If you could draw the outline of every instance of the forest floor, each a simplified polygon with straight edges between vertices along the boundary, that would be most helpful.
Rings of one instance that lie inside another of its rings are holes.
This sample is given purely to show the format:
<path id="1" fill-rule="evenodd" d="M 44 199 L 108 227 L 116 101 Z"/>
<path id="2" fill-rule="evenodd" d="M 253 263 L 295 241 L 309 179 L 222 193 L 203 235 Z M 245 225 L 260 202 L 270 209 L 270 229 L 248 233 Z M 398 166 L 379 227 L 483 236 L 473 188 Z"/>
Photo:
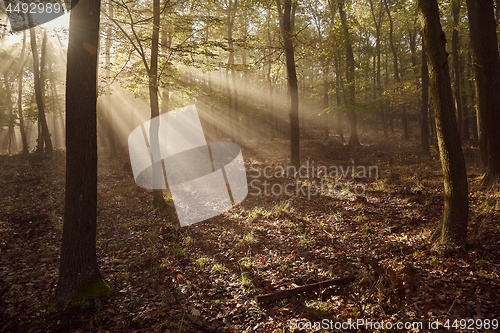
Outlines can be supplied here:
<path id="1" fill-rule="evenodd" d="M 477 148 L 464 144 L 468 173 L 470 198 L 468 244 L 464 251 L 435 246 L 430 237 L 442 214 L 443 196 L 441 166 L 434 147 L 432 161 L 419 161 L 419 140 L 404 141 L 395 137 L 390 143 L 366 139 L 361 147 L 351 149 L 334 140 L 304 140 L 301 145 L 303 165 L 337 167 L 340 175 L 322 174 L 324 181 L 336 189 L 313 195 L 321 180 L 311 174 L 300 177 L 263 174 L 264 168 L 270 166 L 277 172 L 288 164 L 288 140 L 251 142 L 242 149 L 249 181 L 255 180 L 247 198 L 232 210 L 203 222 L 180 228 L 171 197 L 167 195 L 168 209 L 162 212 L 153 209 L 151 192 L 135 186 L 127 154 L 112 162 L 100 153 L 99 165 L 97 254 L 102 275 L 114 291 L 111 298 L 93 301 L 85 307 L 56 311 L 50 304 L 57 282 L 59 255 L 63 221 L 65 154 L 59 150 L 50 160 L 33 154 L 28 157 L 0 155 L 0 331 L 7 332 L 346 332 L 376 331 L 382 325 L 406 325 L 402 332 L 411 331 L 409 325 L 423 324 L 423 329 L 414 326 L 415 332 L 428 330 L 430 322 L 443 331 L 491 331 L 500 319 L 500 198 L 498 188 L 481 189 Z M 352 284 L 325 288 L 266 303 L 256 303 L 255 296 L 353 274 L 358 278 Z M 378 176 L 342 174 L 349 166 L 378 166 Z M 266 179 L 273 187 L 267 189 L 269 195 L 256 195 Z M 291 195 L 279 192 L 289 182 Z"/>

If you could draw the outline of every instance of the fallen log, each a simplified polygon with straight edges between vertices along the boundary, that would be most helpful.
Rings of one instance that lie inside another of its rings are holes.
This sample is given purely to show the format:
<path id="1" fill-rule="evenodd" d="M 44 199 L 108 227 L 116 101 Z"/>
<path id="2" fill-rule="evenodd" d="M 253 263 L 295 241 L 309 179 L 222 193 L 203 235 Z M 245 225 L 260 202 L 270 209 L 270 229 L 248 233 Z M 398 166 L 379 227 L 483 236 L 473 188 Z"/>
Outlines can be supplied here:
<path id="1" fill-rule="evenodd" d="M 284 290 L 268 294 L 256 296 L 255 299 L 259 303 L 277 300 L 290 297 L 302 292 L 310 291 L 319 289 L 324 288 L 335 285 L 346 285 L 355 280 L 357 276 L 351 275 L 346 277 L 328 280 L 306 285 L 298 287 L 292 289 Z"/>

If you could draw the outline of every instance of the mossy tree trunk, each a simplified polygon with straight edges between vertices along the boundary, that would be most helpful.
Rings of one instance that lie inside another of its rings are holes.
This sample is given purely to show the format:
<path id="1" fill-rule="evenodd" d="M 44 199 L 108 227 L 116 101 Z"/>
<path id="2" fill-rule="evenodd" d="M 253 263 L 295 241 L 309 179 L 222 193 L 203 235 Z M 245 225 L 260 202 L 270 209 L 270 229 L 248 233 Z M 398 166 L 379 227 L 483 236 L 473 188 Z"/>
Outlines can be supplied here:
<path id="1" fill-rule="evenodd" d="M 435 234 L 443 244 L 463 247 L 466 243 L 468 216 L 468 189 L 464 157 L 461 147 L 456 118 L 448 62 L 448 55 L 445 48 L 446 38 L 441 26 L 438 5 L 436 0 L 418 0 L 418 6 L 421 18 L 425 48 L 429 70 L 430 84 L 430 89 L 434 98 L 437 135 L 444 180 L 444 207 L 442 220 Z"/>

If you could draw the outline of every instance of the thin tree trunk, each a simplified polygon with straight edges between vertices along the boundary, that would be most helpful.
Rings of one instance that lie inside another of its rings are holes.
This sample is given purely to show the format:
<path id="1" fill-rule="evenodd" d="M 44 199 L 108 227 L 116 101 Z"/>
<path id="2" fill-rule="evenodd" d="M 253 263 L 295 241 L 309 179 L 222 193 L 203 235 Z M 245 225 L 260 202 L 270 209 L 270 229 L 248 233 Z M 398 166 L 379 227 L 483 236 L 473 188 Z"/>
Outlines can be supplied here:
<path id="1" fill-rule="evenodd" d="M 387 111 L 386 116 L 385 118 L 389 117 L 389 122 L 391 133 L 394 134 L 393 112 L 393 109 L 391 105 L 387 102 L 385 102 L 384 105 L 384 110 Z M 384 62 L 385 75 L 385 79 L 384 81 L 386 88 L 389 84 L 389 79 L 388 60 L 388 56 L 386 52 Z"/>
<path id="2" fill-rule="evenodd" d="M 48 78 L 50 83 L 51 89 L 51 96 L 54 101 L 54 109 L 52 121 L 53 134 L 52 139 L 54 148 L 58 148 L 58 143 L 61 142 L 61 147 L 64 147 L 64 134 L 60 135 L 60 132 L 64 133 L 64 127 L 60 127 L 61 120 L 64 116 L 62 104 L 60 102 L 59 94 L 57 88 L 56 76 L 54 71 L 52 69 L 52 61 L 48 61 Z"/>
<path id="3" fill-rule="evenodd" d="M 323 108 L 326 109 L 329 107 L 328 83 L 328 67 L 325 65 L 323 69 Z M 325 138 L 329 138 L 329 130 L 327 118 L 329 116 L 325 113 L 322 114 L 323 122 L 323 130 Z"/>
<path id="4" fill-rule="evenodd" d="M 478 118 L 477 109 L 475 101 L 476 97 L 475 90 L 475 86 L 473 80 L 467 80 L 467 87 L 466 91 L 469 91 L 468 97 L 470 101 L 468 103 L 469 106 L 472 107 L 471 114 L 472 136 L 473 140 L 478 140 Z M 472 78 L 474 74 L 472 62 L 472 53 L 469 48 L 468 57 L 468 64 L 469 64 L 468 68 L 467 77 Z"/>
<path id="5" fill-rule="evenodd" d="M 160 8 L 160 0 L 153 0 L 153 28 L 151 52 L 151 61 L 148 73 L 149 79 L 149 90 L 151 113 L 150 136 L 150 146 L 153 159 L 152 163 L 153 183 L 153 202 L 154 206 L 162 210 L 166 207 L 166 202 L 163 196 L 163 192 L 162 190 L 164 177 L 163 176 L 163 168 L 160 158 L 159 135 L 159 117 L 158 82 L 158 64 L 159 42 Z"/>
<path id="6" fill-rule="evenodd" d="M 452 1 L 453 23 L 454 27 L 452 35 L 452 55 L 453 61 L 454 83 L 454 95 L 457 114 L 457 125 L 459 129 L 459 135 L 462 127 L 463 115 L 460 82 L 461 69 L 459 56 L 460 50 L 458 29 L 460 9 L 461 5 L 459 1 Z"/>
<path id="7" fill-rule="evenodd" d="M 23 149 L 23 154 L 26 155 L 29 153 L 29 149 L 28 144 L 25 127 L 22 103 L 23 89 L 23 79 L 24 73 L 25 57 L 26 35 L 25 29 L 23 31 L 23 45 L 20 60 L 21 65 L 18 74 L 18 98 L 17 102 L 18 108 L 18 113 L 20 124 L 20 129 L 22 141 Z"/>
<path id="8" fill-rule="evenodd" d="M 269 110 L 271 118 L 270 131 L 270 136 L 273 141 L 276 137 L 278 129 L 278 115 L 274 108 L 274 99 L 273 101 L 274 93 L 274 86 L 272 78 L 272 64 L 271 60 L 268 60 L 267 73 L 267 78 L 269 86 Z M 266 19 L 267 23 L 267 40 L 269 47 L 268 51 L 270 57 L 273 51 L 271 47 L 272 43 L 271 30 L 271 7 L 267 11 Z"/>
<path id="9" fill-rule="evenodd" d="M 273 90 L 274 89 L 272 80 L 271 75 L 271 68 L 272 66 L 270 60 L 268 64 L 267 76 L 269 87 L 269 110 L 271 119 L 270 130 L 270 137 L 273 141 L 276 137 L 276 132 L 277 116 L 274 111 Z"/>
<path id="10" fill-rule="evenodd" d="M 420 114 L 421 122 L 421 159 L 425 160 L 430 159 L 429 129 L 428 118 L 428 108 L 429 100 L 428 96 L 429 84 L 428 68 L 425 47 L 425 41 L 422 44 L 422 62 L 421 66 L 422 86 L 422 93 L 421 116 Z"/>
<path id="11" fill-rule="evenodd" d="M 109 149 L 109 158 L 113 160 L 117 158 L 117 154 L 114 129 L 113 112 L 112 108 L 110 104 L 110 100 L 111 99 L 107 98 L 104 104 L 104 112 L 106 115 L 106 132 Z M 109 67 L 111 66 L 110 55 L 113 36 L 113 31 L 110 20 L 108 20 L 106 35 L 105 63 L 105 69 L 107 79 L 110 77 L 110 71 Z M 114 18 L 114 14 L 112 0 L 108 0 L 108 14 L 111 20 Z"/>
<path id="12" fill-rule="evenodd" d="M 400 83 L 400 76 L 399 71 L 397 51 L 394 43 L 393 32 L 394 28 L 393 25 L 393 21 L 390 10 L 387 0 L 384 0 L 385 9 L 388 16 L 389 22 L 389 44 L 393 55 L 394 73 L 394 78 L 395 82 Z M 408 118 L 407 117 L 406 106 L 403 104 L 401 116 L 403 131 L 403 135 L 404 139 L 408 140 L 409 138 Z M 393 120 L 391 115 L 391 128 L 393 128 Z"/>
<path id="13" fill-rule="evenodd" d="M 228 5 L 227 24 L 228 47 L 229 51 L 228 64 L 227 78 L 229 105 L 229 112 L 230 112 L 228 120 L 231 122 L 231 130 L 232 128 L 231 138 L 233 141 L 238 142 L 238 135 L 239 119 L 238 104 L 237 87 L 234 54 L 235 51 L 234 48 L 233 31 L 237 8 L 238 4 L 238 0 L 230 0 Z M 231 73 L 231 79 L 233 88 L 231 93 L 231 90 L 229 80 L 229 73 Z"/>
<path id="14" fill-rule="evenodd" d="M 165 86 L 162 90 L 161 109 L 162 114 L 166 113 L 170 111 L 170 92 L 169 83 L 167 82 Z M 163 49 L 167 52 L 171 48 L 172 40 L 171 31 L 168 29 L 163 29 L 161 33 L 161 45 Z M 212 96 L 212 92 L 211 77 L 209 72 L 207 72 L 208 85 L 209 91 L 209 95 L 207 96 Z M 205 29 L 205 42 L 208 43 L 208 24 Z M 206 63 L 208 64 L 210 59 L 206 55 Z M 207 105 L 210 109 L 212 108 Z"/>
<path id="15" fill-rule="evenodd" d="M 36 152 L 43 152 L 44 150 L 44 144 L 43 135 L 42 137 L 43 132 L 40 119 L 38 117 L 37 122 L 37 145 Z"/>
<path id="16" fill-rule="evenodd" d="M 6 71 L 3 75 L 6 93 L 7 104 L 8 112 L 8 128 L 7 141 L 8 139 L 7 146 L 9 156 L 12 152 L 12 143 L 15 139 L 14 124 L 14 120 L 11 91 L 10 86 L 9 80 L 7 76 L 7 75 Z"/>
<path id="17" fill-rule="evenodd" d="M 340 62 L 340 57 L 336 57 L 335 60 L 335 66 L 336 88 L 336 104 L 338 109 L 339 109 L 342 103 L 341 92 L 341 74 L 339 60 Z M 344 143 L 345 142 L 343 133 L 342 122 L 342 115 L 340 111 L 339 110 L 336 116 L 336 130 L 339 136 L 342 143 Z"/>
<path id="18" fill-rule="evenodd" d="M 381 46 L 380 39 L 381 27 L 383 19 L 382 0 L 380 0 L 378 11 L 378 18 L 375 12 L 373 4 L 373 0 L 369 1 L 372 17 L 375 25 L 376 31 L 375 46 L 376 44 L 376 63 L 375 72 L 376 79 L 375 96 L 375 100 L 379 99 L 381 95 L 382 90 L 381 81 Z M 377 101 L 377 105 L 380 111 L 382 126 L 384 137 L 387 141 L 388 136 L 384 105 L 381 101 Z"/>
<path id="19" fill-rule="evenodd" d="M 294 49 L 292 37 L 294 26 L 294 19 L 296 2 L 289 0 L 284 0 L 283 9 L 281 5 L 281 0 L 276 0 L 278 9 L 280 15 L 281 31 L 284 43 L 288 84 L 290 99 L 290 131 L 291 153 L 291 165 L 298 169 L 300 166 L 300 138 L 298 85 L 294 55 Z"/>
<path id="20" fill-rule="evenodd" d="M 460 64 L 460 73 L 461 96 L 463 115 L 462 126 L 461 130 L 462 134 L 462 139 L 467 141 L 470 140 L 470 120 L 469 103 L 468 99 L 469 99 L 467 91 L 467 84 L 468 78 L 466 74 L 466 69 L 465 62 L 462 57 Z"/>
<path id="21" fill-rule="evenodd" d="M 30 34 L 32 53 L 33 57 L 34 79 L 35 96 L 38 109 L 38 115 L 40 123 L 41 129 L 41 138 L 45 144 L 46 150 L 49 155 L 52 154 L 53 149 L 49 131 L 46 119 L 44 104 L 43 99 L 43 89 L 41 79 L 39 64 L 39 60 L 36 42 L 35 28 L 30 28 Z M 33 26 L 33 20 L 31 14 L 28 14 L 28 18 L 30 22 L 30 26 Z M 39 145 L 43 146 L 39 141 Z M 43 67 L 41 70 L 43 71 Z"/>
<path id="22" fill-rule="evenodd" d="M 346 52 L 346 63 L 347 97 L 348 114 L 350 126 L 350 135 L 348 145 L 352 147 L 360 145 L 357 129 L 357 116 L 355 108 L 355 71 L 354 56 L 346 14 L 343 8 L 345 2 L 341 1 L 338 8 L 344 35 L 344 40 Z"/>

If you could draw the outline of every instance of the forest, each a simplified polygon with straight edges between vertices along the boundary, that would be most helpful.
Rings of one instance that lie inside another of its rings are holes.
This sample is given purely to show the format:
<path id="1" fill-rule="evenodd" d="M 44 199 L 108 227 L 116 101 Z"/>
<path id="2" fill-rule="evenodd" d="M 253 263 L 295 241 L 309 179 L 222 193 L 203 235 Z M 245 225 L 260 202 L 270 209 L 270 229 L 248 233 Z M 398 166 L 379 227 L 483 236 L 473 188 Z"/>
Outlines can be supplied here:
<path id="1" fill-rule="evenodd" d="M 0 0 L 0 332 L 434 332 L 492 332 L 500 329 L 500 130 L 500 65 L 499 48 L 500 0 Z"/>

